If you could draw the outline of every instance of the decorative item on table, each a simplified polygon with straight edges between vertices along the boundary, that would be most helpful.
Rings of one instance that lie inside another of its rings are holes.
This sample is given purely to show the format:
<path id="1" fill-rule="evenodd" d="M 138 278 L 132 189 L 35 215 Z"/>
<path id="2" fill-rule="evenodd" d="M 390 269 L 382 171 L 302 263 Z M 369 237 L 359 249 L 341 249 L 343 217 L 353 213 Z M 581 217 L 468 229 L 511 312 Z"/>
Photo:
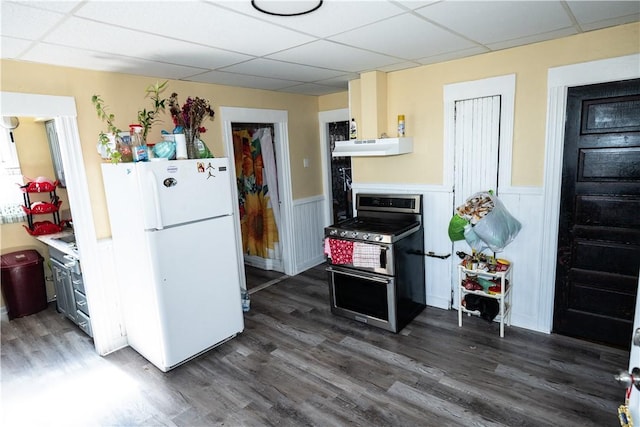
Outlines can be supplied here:
<path id="1" fill-rule="evenodd" d="M 169 134 L 166 130 L 161 130 L 163 141 L 159 142 L 155 144 L 152 151 L 155 157 L 159 159 L 168 159 L 168 160 L 176 158 L 176 145 L 175 136 L 177 135 Z M 186 153 L 186 146 L 185 151 Z"/>
<path id="2" fill-rule="evenodd" d="M 177 93 L 173 93 L 169 99 L 169 108 L 175 127 L 174 134 L 184 133 L 187 151 L 187 158 L 194 159 L 206 157 L 211 157 L 211 153 L 204 143 L 200 139 L 200 134 L 206 132 L 206 128 L 201 125 L 205 117 L 209 117 L 210 121 L 214 119 L 215 113 L 209 102 L 203 98 L 195 97 L 196 98 L 188 97 L 183 105 L 180 106 Z"/>
<path id="3" fill-rule="evenodd" d="M 474 252 L 481 252 L 488 248 L 495 253 L 501 251 L 514 240 L 522 227 L 519 221 L 512 216 L 500 200 L 494 195 L 492 190 L 487 192 L 478 192 L 467 199 L 465 203 L 457 207 L 454 215 L 449 222 L 448 233 L 451 241 L 465 240 Z"/>
<path id="4" fill-rule="evenodd" d="M 137 145 L 136 153 L 137 161 L 143 161 L 148 159 L 148 151 L 145 159 L 146 143 L 148 133 L 154 123 L 159 122 L 158 115 L 160 112 L 165 110 L 166 99 L 160 98 L 161 94 L 165 89 L 168 81 L 161 83 L 157 82 L 149 86 L 145 90 L 145 98 L 150 97 L 153 103 L 151 110 L 144 109 L 138 110 L 138 123 L 135 129 L 131 129 L 129 134 L 122 132 L 115 124 L 115 115 L 109 111 L 100 95 L 92 95 L 92 102 L 99 118 L 107 123 L 107 132 L 99 132 L 99 141 L 97 149 L 102 158 L 107 159 L 114 163 L 134 161 L 134 154 L 131 143 L 133 135 L 138 135 L 137 126 L 140 126 L 139 136 L 135 136 Z"/>
<path id="5" fill-rule="evenodd" d="M 133 159 L 134 162 L 147 161 L 149 160 L 148 149 L 146 144 L 142 137 L 143 131 L 143 126 L 138 124 L 129 124 L 130 131 L 131 147 Z"/>
<path id="6" fill-rule="evenodd" d="M 398 137 L 404 137 L 405 135 L 405 116 L 403 115 L 398 115 L 397 122 L 397 129 Z"/>

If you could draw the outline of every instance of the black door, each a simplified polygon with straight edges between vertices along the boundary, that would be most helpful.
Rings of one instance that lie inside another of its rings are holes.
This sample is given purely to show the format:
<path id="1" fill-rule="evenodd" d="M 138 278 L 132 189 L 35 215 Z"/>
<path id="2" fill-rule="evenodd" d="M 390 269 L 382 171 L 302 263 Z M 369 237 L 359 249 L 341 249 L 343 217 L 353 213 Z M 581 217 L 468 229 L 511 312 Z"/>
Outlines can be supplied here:
<path id="1" fill-rule="evenodd" d="M 625 348 L 630 345 L 640 264 L 640 79 L 571 88 L 568 92 L 558 244 L 554 321 L 554 332 Z"/>

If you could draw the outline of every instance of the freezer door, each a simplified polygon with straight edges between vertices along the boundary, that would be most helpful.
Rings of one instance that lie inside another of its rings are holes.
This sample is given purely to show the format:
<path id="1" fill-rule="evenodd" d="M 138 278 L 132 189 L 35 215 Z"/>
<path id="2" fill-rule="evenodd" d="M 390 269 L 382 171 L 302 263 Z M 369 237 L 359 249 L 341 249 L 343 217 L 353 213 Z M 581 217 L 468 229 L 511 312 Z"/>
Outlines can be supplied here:
<path id="1" fill-rule="evenodd" d="M 161 370 L 166 370 L 233 336 L 242 331 L 244 327 L 241 303 L 237 253 L 235 244 L 233 216 L 223 217 L 147 233 L 152 254 L 153 271 L 162 346 L 161 350 L 165 366 L 160 366 Z"/>
<path id="2" fill-rule="evenodd" d="M 233 209 L 232 200 L 232 186 L 235 180 L 231 180 L 231 173 L 228 158 L 205 159 L 150 162 L 137 163 L 138 180 L 143 209 L 144 229 L 160 229 L 186 223 L 219 216 L 231 214 Z"/>

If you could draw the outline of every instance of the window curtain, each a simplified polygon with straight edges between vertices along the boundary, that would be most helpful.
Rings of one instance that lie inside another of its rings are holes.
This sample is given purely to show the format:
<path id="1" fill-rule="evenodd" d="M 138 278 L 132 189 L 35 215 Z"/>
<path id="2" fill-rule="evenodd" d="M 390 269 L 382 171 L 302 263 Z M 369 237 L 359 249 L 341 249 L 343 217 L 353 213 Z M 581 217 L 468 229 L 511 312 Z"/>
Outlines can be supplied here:
<path id="1" fill-rule="evenodd" d="M 256 130 L 244 129 L 233 130 L 234 155 L 239 201 L 240 219 L 244 254 L 261 257 L 267 259 L 279 259 L 278 236 L 279 208 L 275 162 L 270 128 L 261 128 Z"/>

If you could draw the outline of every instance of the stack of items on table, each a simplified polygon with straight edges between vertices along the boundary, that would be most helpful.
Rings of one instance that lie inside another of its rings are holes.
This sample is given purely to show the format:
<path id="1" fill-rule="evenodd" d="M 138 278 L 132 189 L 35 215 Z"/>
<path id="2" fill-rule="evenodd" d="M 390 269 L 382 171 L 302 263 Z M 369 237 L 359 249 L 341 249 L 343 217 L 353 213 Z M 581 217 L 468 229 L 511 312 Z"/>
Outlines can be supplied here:
<path id="1" fill-rule="evenodd" d="M 452 241 L 465 240 L 475 252 L 481 252 L 486 249 L 490 249 L 495 252 L 502 251 L 517 235 L 521 228 L 521 224 L 507 210 L 499 199 L 490 192 L 481 192 L 473 195 L 461 206 L 457 207 L 456 212 L 449 224 L 448 234 Z"/>

